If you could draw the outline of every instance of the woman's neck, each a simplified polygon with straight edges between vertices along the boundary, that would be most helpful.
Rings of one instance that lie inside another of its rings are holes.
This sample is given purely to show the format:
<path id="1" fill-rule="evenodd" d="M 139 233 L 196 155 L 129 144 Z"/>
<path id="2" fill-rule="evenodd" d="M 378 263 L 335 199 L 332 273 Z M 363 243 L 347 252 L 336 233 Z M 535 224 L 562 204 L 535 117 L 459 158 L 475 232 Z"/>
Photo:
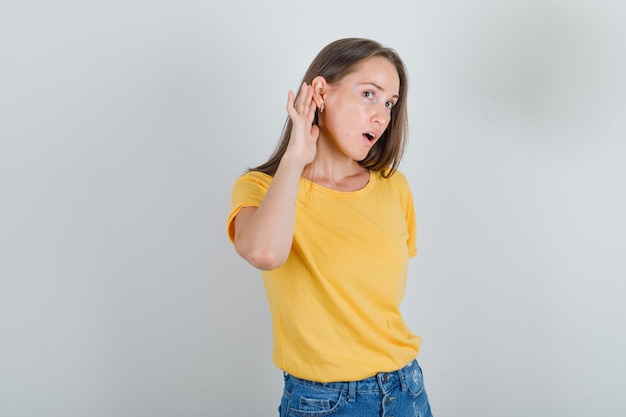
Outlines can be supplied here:
<path id="1" fill-rule="evenodd" d="M 303 171 L 302 176 L 308 180 L 330 189 L 334 189 L 340 191 L 356 191 L 366 186 L 369 181 L 369 170 L 359 165 L 356 161 L 350 160 L 342 164 L 333 163 L 316 158 L 314 161 L 305 167 Z"/>

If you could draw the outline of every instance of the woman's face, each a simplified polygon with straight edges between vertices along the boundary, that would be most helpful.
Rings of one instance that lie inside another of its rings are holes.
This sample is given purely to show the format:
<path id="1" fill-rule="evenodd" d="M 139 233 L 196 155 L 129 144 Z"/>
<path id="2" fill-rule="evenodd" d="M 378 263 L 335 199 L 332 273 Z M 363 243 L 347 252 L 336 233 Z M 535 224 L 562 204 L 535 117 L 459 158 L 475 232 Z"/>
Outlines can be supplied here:
<path id="1" fill-rule="evenodd" d="M 400 80 L 396 69 L 393 64 L 383 57 L 373 57 L 360 62 L 355 71 L 347 75 L 338 82 L 328 85 L 324 98 L 325 110 L 320 119 L 320 139 L 326 140 L 333 145 L 337 151 L 354 160 L 359 161 L 365 158 L 374 144 L 378 141 L 390 123 L 392 110 L 399 98 Z"/>

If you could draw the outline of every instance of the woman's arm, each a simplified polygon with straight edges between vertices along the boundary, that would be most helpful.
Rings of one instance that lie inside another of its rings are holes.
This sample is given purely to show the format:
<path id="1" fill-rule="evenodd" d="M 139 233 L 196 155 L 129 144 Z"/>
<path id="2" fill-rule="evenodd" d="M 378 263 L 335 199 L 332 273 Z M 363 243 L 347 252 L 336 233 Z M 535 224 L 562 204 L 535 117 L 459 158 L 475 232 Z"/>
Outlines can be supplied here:
<path id="1" fill-rule="evenodd" d="M 312 124 L 317 107 L 313 99 L 313 91 L 311 86 L 303 84 L 294 103 L 294 93 L 290 91 L 288 96 L 287 111 L 293 125 L 288 147 L 282 158 L 268 190 L 259 207 L 243 207 L 234 219 L 235 234 L 234 243 L 237 253 L 255 267 L 264 270 L 274 269 L 284 264 L 290 252 L 293 238 L 296 204 L 301 174 L 306 165 L 313 161 L 316 153 L 316 144 L 320 128 Z"/>

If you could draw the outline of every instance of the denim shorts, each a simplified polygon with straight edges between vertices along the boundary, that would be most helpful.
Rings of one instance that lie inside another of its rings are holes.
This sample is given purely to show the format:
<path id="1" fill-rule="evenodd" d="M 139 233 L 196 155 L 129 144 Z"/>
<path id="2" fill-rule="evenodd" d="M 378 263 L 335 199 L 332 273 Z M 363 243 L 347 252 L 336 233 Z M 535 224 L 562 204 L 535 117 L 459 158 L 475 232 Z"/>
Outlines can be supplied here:
<path id="1" fill-rule="evenodd" d="M 398 371 L 381 373 L 361 381 L 322 383 L 300 379 L 286 373 L 284 391 L 279 410 L 280 417 L 320 417 L 324 416 L 343 417 L 353 416 L 364 417 L 432 417 L 428 398 L 424 387 L 422 371 L 416 359 Z"/>

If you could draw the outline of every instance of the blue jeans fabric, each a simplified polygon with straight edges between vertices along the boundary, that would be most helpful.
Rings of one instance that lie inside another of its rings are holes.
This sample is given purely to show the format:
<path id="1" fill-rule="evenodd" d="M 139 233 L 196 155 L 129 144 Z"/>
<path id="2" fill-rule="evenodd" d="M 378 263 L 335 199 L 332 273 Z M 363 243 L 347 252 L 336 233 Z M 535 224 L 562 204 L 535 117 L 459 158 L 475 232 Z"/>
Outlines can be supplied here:
<path id="1" fill-rule="evenodd" d="M 280 417 L 320 417 L 324 416 L 345 417 L 432 417 L 428 398 L 424 387 L 422 370 L 415 359 L 407 366 L 397 371 L 382 373 L 360 381 L 322 383 L 300 379 L 285 373 L 285 387 L 279 410 Z"/>

